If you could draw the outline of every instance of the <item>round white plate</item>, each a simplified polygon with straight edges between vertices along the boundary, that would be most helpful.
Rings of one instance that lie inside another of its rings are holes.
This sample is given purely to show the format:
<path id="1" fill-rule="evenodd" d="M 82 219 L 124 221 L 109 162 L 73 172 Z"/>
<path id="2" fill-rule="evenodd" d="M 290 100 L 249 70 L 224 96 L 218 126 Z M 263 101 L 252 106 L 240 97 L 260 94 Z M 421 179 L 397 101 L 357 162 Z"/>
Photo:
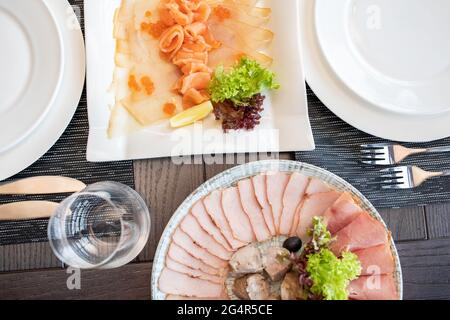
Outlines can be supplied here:
<path id="1" fill-rule="evenodd" d="M 210 193 L 215 190 L 229 187 L 236 184 L 240 180 L 256 175 L 263 172 L 273 171 L 292 172 L 300 172 L 308 176 L 318 178 L 339 190 L 348 192 L 356 199 L 358 199 L 362 208 L 382 223 L 387 228 L 381 216 L 369 201 L 355 188 L 344 180 L 328 171 L 312 165 L 295 161 L 279 160 L 268 160 L 254 162 L 232 168 L 221 173 L 212 178 L 203 184 L 189 196 L 185 200 L 176 211 L 168 223 L 163 233 L 156 251 L 153 264 L 151 284 L 152 300 L 164 300 L 166 295 L 158 289 L 158 280 L 161 272 L 164 267 L 165 259 L 169 246 L 172 240 L 171 237 L 181 221 L 189 212 L 192 206 L 199 200 Z M 403 291 L 402 272 L 399 257 L 393 240 L 391 238 L 391 250 L 394 257 L 396 266 L 395 271 L 395 279 L 400 299 L 403 297 Z"/>
<path id="2" fill-rule="evenodd" d="M 14 1 L 0 0 L 0 41 L 2 45 L 0 52 L 0 105 L 0 153 L 4 152 L 19 143 L 39 125 L 49 110 L 59 88 L 63 67 L 63 47 L 59 31 L 53 16 L 43 0 L 36 1 L 20 0 Z"/>
<path id="3" fill-rule="evenodd" d="M 395 30 L 396 25 L 406 33 L 407 29 L 403 24 L 418 19 L 417 15 L 423 14 L 422 21 L 429 23 L 433 18 L 427 18 L 427 13 L 437 10 L 430 1 L 418 0 L 410 0 L 404 6 L 409 9 L 399 12 L 399 8 L 390 1 L 385 0 L 360 1 L 367 5 L 362 7 L 359 1 L 346 0 L 343 9 L 328 13 L 331 22 L 340 19 L 341 30 L 336 24 L 335 36 L 339 37 L 340 31 L 344 30 L 342 48 L 335 50 L 338 57 L 340 50 L 356 57 L 339 60 L 331 56 L 336 53 L 330 51 L 328 40 L 324 35 L 327 28 L 323 19 L 325 9 L 323 1 L 332 9 L 336 1 L 314 0 L 301 1 L 301 19 L 302 45 L 307 82 L 315 93 L 328 108 L 343 120 L 355 127 L 372 135 L 387 139 L 408 142 L 423 142 L 441 139 L 450 136 L 450 104 L 430 103 L 439 100 L 443 101 L 449 97 L 448 89 L 438 93 L 430 100 L 414 105 L 410 101 L 419 102 L 415 99 L 417 90 L 436 83 L 435 79 L 445 78 L 450 66 L 446 65 L 450 60 L 448 56 L 443 56 L 437 61 L 423 60 L 424 66 L 411 65 L 409 71 L 407 65 L 421 59 L 418 52 L 410 52 L 408 57 L 400 56 L 393 60 L 388 55 L 396 52 L 404 54 L 404 48 L 397 43 L 393 44 L 398 38 L 392 35 L 383 46 L 384 39 L 370 33 L 384 30 L 383 26 L 388 30 Z M 437 42 L 445 33 L 449 39 L 450 29 L 442 29 L 435 26 L 420 26 L 416 28 L 425 28 Z M 391 96 L 377 86 L 383 86 L 382 81 L 391 81 L 399 91 L 391 90 Z M 381 20 L 381 30 L 363 30 L 364 12 L 367 16 L 366 22 L 372 29 L 377 27 L 376 22 Z M 448 50 L 448 39 L 445 44 L 438 43 L 436 50 Z M 421 49 L 428 58 L 433 58 L 436 51 Z M 384 48 L 383 52 L 369 51 L 366 46 L 374 46 L 378 51 Z M 444 14 L 450 19 L 450 10 L 439 14 L 440 17 Z M 403 104 L 392 104 L 396 96 Z M 405 18 L 411 9 L 415 17 Z M 444 21 L 440 18 L 438 25 L 446 24 L 449 20 Z M 430 91 L 425 90 L 421 93 L 431 96 Z M 411 91 L 400 92 L 402 86 Z M 408 42 L 410 47 L 414 47 L 414 42 Z M 388 68 L 396 62 L 398 66 Z M 429 41 L 422 38 L 422 43 Z M 377 20 L 373 17 L 382 17 Z M 391 9 L 395 16 L 391 15 Z M 409 31 L 414 32 L 414 28 Z"/>
<path id="4" fill-rule="evenodd" d="M 82 32 L 74 13 L 69 3 L 65 0 L 41 0 L 46 4 L 53 16 L 57 27 L 61 35 L 63 51 L 64 55 L 63 60 L 71 63 L 66 63 L 63 69 L 60 86 L 48 113 L 39 125 L 34 130 L 31 134 L 6 152 L 0 153 L 0 180 L 10 177 L 28 167 L 48 151 L 58 139 L 69 124 L 78 105 L 84 85 L 85 73 L 85 53 Z M 38 1 L 18 0 L 28 3 Z M 10 0 L 0 0 L 5 2 Z"/>
<path id="5" fill-rule="evenodd" d="M 374 105 L 385 108 L 390 111 L 419 115 L 438 114 L 450 111 L 450 28 L 450 2 L 446 0 L 425 1 L 421 0 L 351 0 L 339 1 L 317 0 L 315 11 L 315 25 L 320 46 L 328 62 L 338 77 L 356 93 Z"/>

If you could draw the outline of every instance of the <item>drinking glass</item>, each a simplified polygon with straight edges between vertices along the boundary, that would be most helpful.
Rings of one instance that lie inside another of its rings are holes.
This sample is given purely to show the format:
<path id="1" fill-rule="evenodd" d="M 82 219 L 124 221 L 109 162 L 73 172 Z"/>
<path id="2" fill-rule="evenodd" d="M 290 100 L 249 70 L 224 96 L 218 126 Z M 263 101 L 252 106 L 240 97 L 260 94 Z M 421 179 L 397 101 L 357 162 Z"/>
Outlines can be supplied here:
<path id="1" fill-rule="evenodd" d="M 74 194 L 62 201 L 49 221 L 48 230 L 48 236 L 50 244 L 55 254 L 61 261 L 70 266 L 82 269 L 92 269 L 97 268 L 106 269 L 119 267 L 126 264 L 135 258 L 143 249 L 149 236 L 151 220 L 147 206 L 137 192 L 125 185 L 113 182 L 100 182 L 86 187 L 83 191 Z"/>

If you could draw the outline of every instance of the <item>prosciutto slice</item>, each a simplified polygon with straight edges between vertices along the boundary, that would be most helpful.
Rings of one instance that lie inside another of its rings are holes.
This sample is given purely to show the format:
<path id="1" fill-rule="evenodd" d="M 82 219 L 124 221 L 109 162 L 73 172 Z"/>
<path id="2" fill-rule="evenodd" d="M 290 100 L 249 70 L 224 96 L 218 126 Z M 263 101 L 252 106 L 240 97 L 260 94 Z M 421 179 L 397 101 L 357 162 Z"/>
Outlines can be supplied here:
<path id="1" fill-rule="evenodd" d="M 195 217 L 202 228 L 209 234 L 220 244 L 229 251 L 233 251 L 227 241 L 222 234 L 220 230 L 214 223 L 211 219 L 206 210 L 202 201 L 201 200 L 194 204 L 194 205 L 191 209 L 191 214 Z"/>
<path id="2" fill-rule="evenodd" d="M 200 270 L 190 268 L 173 260 L 170 258 L 166 258 L 166 267 L 174 271 L 182 273 L 192 277 L 210 281 L 219 284 L 223 284 L 225 280 L 225 276 L 220 277 L 216 275 L 211 275 Z"/>
<path id="3" fill-rule="evenodd" d="M 360 215 L 348 225 L 335 234 L 336 241 L 332 243 L 330 248 L 336 255 L 340 255 L 341 252 L 345 250 L 353 251 L 363 249 L 388 243 L 388 233 L 382 223 L 369 215 L 369 214 L 365 212 Z"/>
<path id="4" fill-rule="evenodd" d="M 266 224 L 261 208 L 258 203 L 255 194 L 254 190 L 253 185 L 250 179 L 246 179 L 238 182 L 238 188 L 242 206 L 245 212 L 248 216 L 257 240 L 262 241 L 269 239 L 271 236 L 270 232 Z"/>
<path id="5" fill-rule="evenodd" d="M 213 273 L 207 272 L 213 274 L 218 274 L 219 270 L 227 270 L 227 261 L 221 259 L 215 256 L 210 253 L 205 249 L 201 247 L 197 244 L 184 232 L 179 228 L 174 232 L 172 238 L 173 242 L 196 258 L 200 260 L 205 264 L 212 268 Z"/>
<path id="6" fill-rule="evenodd" d="M 396 287 L 393 275 L 389 273 L 389 275 L 362 276 L 355 280 L 350 283 L 348 288 L 349 294 L 349 299 L 360 300 L 394 300 L 399 299 L 398 293 Z"/>
<path id="7" fill-rule="evenodd" d="M 374 247 L 353 251 L 358 257 L 360 261 L 362 268 L 361 275 L 369 275 L 390 274 L 395 271 L 395 265 L 391 250 L 388 244 L 378 245 Z"/>
<path id="8" fill-rule="evenodd" d="M 266 178 L 266 186 L 267 198 L 272 208 L 272 210 L 276 232 L 279 233 L 280 219 L 283 208 L 283 196 L 287 185 L 289 180 L 289 175 L 285 173 L 281 172 L 268 172 Z"/>
<path id="9" fill-rule="evenodd" d="M 286 187 L 283 197 L 283 209 L 281 214 L 279 232 L 282 235 L 289 235 L 290 230 L 294 221 L 295 213 L 303 198 L 308 184 L 309 182 L 309 178 L 299 173 L 295 172 L 290 176 L 289 182 Z"/>
<path id="10" fill-rule="evenodd" d="M 207 212 L 211 218 L 221 231 L 224 236 L 227 240 L 230 245 L 233 249 L 237 249 L 246 245 L 247 244 L 234 238 L 231 228 L 225 215 L 222 208 L 222 192 L 218 190 L 214 191 L 203 199 L 204 204 Z"/>
<path id="11" fill-rule="evenodd" d="M 188 214 L 183 220 L 180 225 L 180 228 L 200 246 L 202 247 L 212 254 L 224 260 L 230 260 L 232 253 L 228 251 L 222 246 L 211 236 L 204 230 L 202 228 L 196 219 L 192 215 Z"/>
<path id="12" fill-rule="evenodd" d="M 299 224 L 297 230 L 297 236 L 306 241 L 308 238 L 307 232 L 312 226 L 312 218 L 315 216 L 322 216 L 329 207 L 340 197 L 341 193 L 336 191 L 328 191 L 330 192 L 317 193 L 310 196 L 305 200 L 299 212 Z"/>
<path id="13" fill-rule="evenodd" d="M 334 234 L 346 226 L 362 213 L 363 211 L 355 202 L 350 194 L 345 193 L 324 213 L 324 218 L 327 225 L 328 230 L 333 234 Z"/>
<path id="14" fill-rule="evenodd" d="M 190 277 L 190 276 L 165 268 L 161 272 L 159 279 L 159 288 L 163 293 L 169 294 L 203 298 L 210 297 L 222 297 L 224 294 L 224 286 L 210 281 Z"/>
<path id="15" fill-rule="evenodd" d="M 276 232 L 275 225 L 272 212 L 272 209 L 267 199 L 266 184 L 266 175 L 258 175 L 251 178 L 255 192 L 255 195 L 258 202 L 262 209 L 263 216 L 270 233 L 273 236 L 277 234 Z"/>
<path id="16" fill-rule="evenodd" d="M 244 211 L 241 204 L 238 188 L 236 187 L 230 187 L 222 191 L 222 205 L 223 211 L 231 228 L 234 237 L 247 244 L 254 241 L 256 239 L 249 219 L 247 215 Z"/>

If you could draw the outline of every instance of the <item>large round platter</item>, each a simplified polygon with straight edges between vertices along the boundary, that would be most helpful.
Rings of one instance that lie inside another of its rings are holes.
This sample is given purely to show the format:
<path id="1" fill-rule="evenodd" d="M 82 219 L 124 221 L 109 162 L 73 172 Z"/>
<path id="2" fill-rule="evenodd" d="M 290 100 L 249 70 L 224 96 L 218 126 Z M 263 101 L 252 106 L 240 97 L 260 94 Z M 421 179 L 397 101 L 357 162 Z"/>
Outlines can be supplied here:
<path id="1" fill-rule="evenodd" d="M 339 190 L 349 192 L 354 198 L 360 202 L 361 207 L 386 226 L 383 221 L 380 215 L 370 202 L 356 189 L 351 185 L 342 179 L 326 170 L 304 163 L 294 161 L 280 160 L 265 160 L 238 166 L 223 172 L 209 180 L 203 184 L 189 196 L 185 200 L 176 211 L 165 228 L 157 249 L 153 263 L 151 286 L 152 300 L 165 300 L 165 294 L 158 289 L 158 280 L 164 265 L 166 253 L 171 242 L 171 237 L 178 225 L 187 214 L 194 203 L 214 190 L 229 187 L 235 184 L 240 180 L 268 171 L 296 172 L 300 172 L 308 176 L 318 178 Z M 393 239 L 390 244 L 396 267 L 395 276 L 396 284 L 401 299 L 403 295 L 402 275 L 399 257 Z"/>

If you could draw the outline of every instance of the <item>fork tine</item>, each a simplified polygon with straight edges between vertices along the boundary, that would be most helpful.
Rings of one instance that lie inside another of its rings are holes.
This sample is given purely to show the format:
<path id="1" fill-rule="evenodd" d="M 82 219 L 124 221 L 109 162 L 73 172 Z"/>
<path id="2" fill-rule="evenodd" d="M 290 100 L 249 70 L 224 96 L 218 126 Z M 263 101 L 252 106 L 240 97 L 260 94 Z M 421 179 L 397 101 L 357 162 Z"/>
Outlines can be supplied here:
<path id="1" fill-rule="evenodd" d="M 387 180 L 384 180 L 380 183 L 385 184 L 399 184 L 404 182 L 399 180 L 403 179 L 403 177 L 402 177 L 397 177 L 399 178 L 395 178 Z"/>
<path id="2" fill-rule="evenodd" d="M 402 173 L 396 173 L 392 174 L 388 174 L 382 175 L 379 177 L 382 179 L 399 179 L 403 177 L 404 176 L 400 174 Z"/>
<path id="3" fill-rule="evenodd" d="M 361 149 L 360 151 L 361 155 L 372 154 L 376 154 L 383 155 L 385 154 L 384 149 Z"/>
<path id="4" fill-rule="evenodd" d="M 381 148 L 393 145 L 389 143 L 375 143 L 373 144 L 364 144 L 360 145 L 362 149 L 363 148 L 372 148 L 370 149 L 377 148 Z"/>
<path id="5" fill-rule="evenodd" d="M 362 154 L 359 156 L 363 159 L 368 160 L 385 160 L 385 157 L 383 157 L 383 154 L 379 155 L 375 154 Z"/>
<path id="6" fill-rule="evenodd" d="M 385 189 L 407 189 L 412 188 L 406 184 L 402 184 L 404 183 L 400 184 L 394 184 L 382 185 L 382 188 Z"/>
<path id="7" fill-rule="evenodd" d="M 402 173 L 403 171 L 402 167 L 391 167 L 393 168 L 388 168 L 380 170 L 380 172 L 385 173 Z"/>
<path id="8" fill-rule="evenodd" d="M 370 165 L 374 165 L 379 164 L 378 160 L 360 160 L 362 163 Z"/>

